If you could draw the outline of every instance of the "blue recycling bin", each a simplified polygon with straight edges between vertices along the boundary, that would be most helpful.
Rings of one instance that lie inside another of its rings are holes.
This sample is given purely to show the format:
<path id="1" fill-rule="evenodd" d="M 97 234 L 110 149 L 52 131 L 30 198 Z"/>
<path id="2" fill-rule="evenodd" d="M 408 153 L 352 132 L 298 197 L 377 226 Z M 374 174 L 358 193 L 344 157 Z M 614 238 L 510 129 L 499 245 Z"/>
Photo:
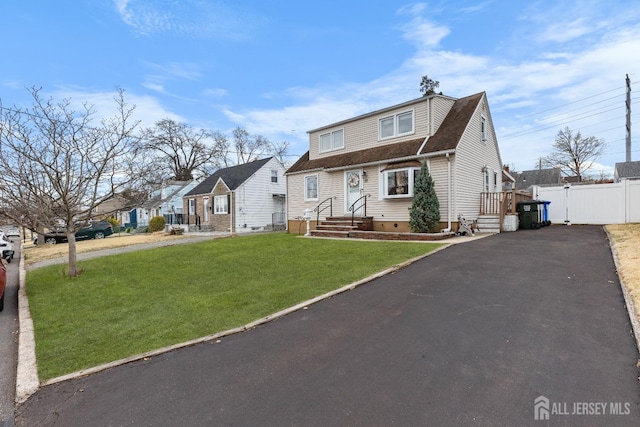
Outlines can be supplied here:
<path id="1" fill-rule="evenodd" d="M 543 205 L 542 218 L 543 225 L 546 226 L 551 225 L 551 221 L 548 218 L 548 210 L 549 204 L 552 202 L 548 201 L 542 201 Z"/>

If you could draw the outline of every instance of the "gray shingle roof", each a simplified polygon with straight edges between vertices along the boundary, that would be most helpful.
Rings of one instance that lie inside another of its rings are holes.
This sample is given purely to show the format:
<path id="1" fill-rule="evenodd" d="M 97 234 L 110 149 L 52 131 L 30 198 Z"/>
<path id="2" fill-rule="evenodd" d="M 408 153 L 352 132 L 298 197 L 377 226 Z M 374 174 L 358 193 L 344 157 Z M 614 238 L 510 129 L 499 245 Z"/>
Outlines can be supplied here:
<path id="1" fill-rule="evenodd" d="M 615 164 L 615 174 L 617 178 L 625 178 L 640 177 L 640 161 L 634 161 L 630 162 L 620 162 Z"/>
<path id="2" fill-rule="evenodd" d="M 512 173 L 512 174 L 516 180 L 516 190 L 525 190 L 534 185 L 550 185 L 562 183 L 561 170 L 556 168 L 549 169 L 538 169 Z"/>
<path id="3" fill-rule="evenodd" d="M 191 196 L 211 193 L 220 178 L 227 186 L 232 191 L 236 189 L 256 172 L 270 160 L 274 157 L 270 157 L 264 159 L 258 160 L 243 164 L 218 170 L 212 175 L 208 177 L 186 194 L 185 196 Z"/>

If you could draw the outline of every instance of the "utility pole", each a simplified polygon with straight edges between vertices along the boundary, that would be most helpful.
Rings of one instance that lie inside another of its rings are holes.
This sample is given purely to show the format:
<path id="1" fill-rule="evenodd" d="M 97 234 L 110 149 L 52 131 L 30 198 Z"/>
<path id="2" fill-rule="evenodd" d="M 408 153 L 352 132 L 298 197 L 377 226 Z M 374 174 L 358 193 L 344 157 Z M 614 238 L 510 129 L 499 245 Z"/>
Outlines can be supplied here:
<path id="1" fill-rule="evenodd" d="M 626 162 L 631 162 L 631 100 L 630 96 L 631 92 L 631 87 L 630 80 L 628 74 L 626 76 L 626 85 L 627 89 L 626 96 Z"/>

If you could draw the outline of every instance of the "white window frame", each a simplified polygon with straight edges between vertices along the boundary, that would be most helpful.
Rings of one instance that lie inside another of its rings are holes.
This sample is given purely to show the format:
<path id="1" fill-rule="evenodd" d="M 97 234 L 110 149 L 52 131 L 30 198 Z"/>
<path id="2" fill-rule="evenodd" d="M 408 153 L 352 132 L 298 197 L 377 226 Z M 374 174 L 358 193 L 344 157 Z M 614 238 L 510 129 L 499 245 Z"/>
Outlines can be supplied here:
<path id="1" fill-rule="evenodd" d="M 229 212 L 228 200 L 229 201 L 228 195 L 217 195 L 219 196 L 214 196 L 214 214 L 218 215 L 223 214 L 228 214 Z M 223 204 L 220 202 L 224 200 Z"/>
<path id="2" fill-rule="evenodd" d="M 272 168 L 271 173 L 271 183 L 278 183 L 278 170 L 273 170 Z M 274 179 L 275 177 L 275 181 Z"/>
<path id="3" fill-rule="evenodd" d="M 406 167 L 404 168 L 385 170 L 383 173 L 383 187 L 382 194 L 383 198 L 389 199 L 398 198 L 406 198 L 413 197 L 414 193 L 414 186 L 417 173 L 422 169 L 419 167 Z M 390 174 L 400 173 L 399 172 L 407 172 L 407 192 L 403 193 L 389 194 L 389 184 L 388 180 Z"/>
<path id="4" fill-rule="evenodd" d="M 318 199 L 319 187 L 319 179 L 318 174 L 314 174 L 312 175 L 308 175 L 304 176 L 304 200 L 307 201 L 317 201 Z M 307 183 L 309 179 L 315 179 L 316 185 L 316 193 L 315 198 L 313 197 L 309 197 L 308 188 L 308 187 Z"/>
<path id="5" fill-rule="evenodd" d="M 195 215 L 196 213 L 196 199 L 194 198 L 188 200 L 188 214 L 191 215 Z"/>
<path id="6" fill-rule="evenodd" d="M 323 153 L 343 149 L 344 149 L 344 128 L 336 129 L 336 130 L 319 135 L 318 142 L 319 152 Z M 327 149 L 323 149 L 322 139 L 326 136 L 330 137 L 329 138 L 329 147 Z M 341 145 L 337 145 L 336 138 L 336 134 L 338 134 L 341 133 L 342 135 L 341 141 Z"/>
<path id="7" fill-rule="evenodd" d="M 392 115 L 381 117 L 378 121 L 378 136 L 379 140 L 384 140 L 397 137 L 414 134 L 415 132 L 415 109 L 405 111 Z M 408 114 L 412 115 L 411 116 L 411 130 L 404 132 L 400 132 L 400 121 L 400 117 Z M 393 119 L 393 134 L 391 135 L 383 136 L 382 131 L 383 127 L 382 126 L 383 121 L 388 121 L 386 120 Z"/>

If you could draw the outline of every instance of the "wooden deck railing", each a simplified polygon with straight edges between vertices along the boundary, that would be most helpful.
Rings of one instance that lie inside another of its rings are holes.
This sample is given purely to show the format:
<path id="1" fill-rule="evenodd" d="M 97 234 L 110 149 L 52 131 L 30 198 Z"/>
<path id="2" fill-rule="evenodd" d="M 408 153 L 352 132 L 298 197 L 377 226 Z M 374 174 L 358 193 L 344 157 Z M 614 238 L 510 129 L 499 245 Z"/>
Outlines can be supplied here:
<path id="1" fill-rule="evenodd" d="M 516 207 L 518 202 L 532 199 L 531 194 L 522 191 L 510 190 L 512 191 L 496 192 L 482 192 L 480 200 L 480 215 L 499 215 L 500 219 L 501 229 L 506 214 L 517 214 Z"/>

